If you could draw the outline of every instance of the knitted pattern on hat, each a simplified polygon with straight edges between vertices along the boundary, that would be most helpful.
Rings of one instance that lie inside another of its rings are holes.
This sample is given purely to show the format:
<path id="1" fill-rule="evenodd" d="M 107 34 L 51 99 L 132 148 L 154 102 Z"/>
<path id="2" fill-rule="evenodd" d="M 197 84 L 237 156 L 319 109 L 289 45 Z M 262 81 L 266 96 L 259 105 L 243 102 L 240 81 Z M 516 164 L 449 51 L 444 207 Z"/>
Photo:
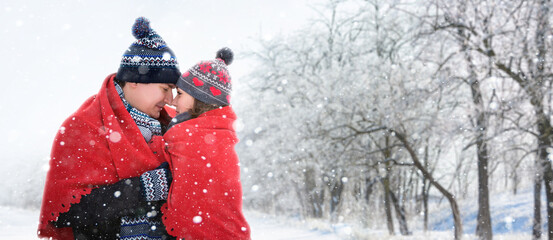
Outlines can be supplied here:
<path id="1" fill-rule="evenodd" d="M 132 34 L 137 39 L 127 50 L 122 57 L 120 66 L 116 76 L 117 79 L 128 82 L 147 83 L 167 83 L 174 84 L 180 75 L 180 71 L 178 67 L 178 62 L 172 50 L 168 47 L 166 43 L 150 26 L 149 20 L 143 17 L 138 17 L 132 28 Z"/>
<path id="2" fill-rule="evenodd" d="M 221 106 L 225 106 L 230 105 L 230 96 L 232 89 L 231 77 L 228 72 L 227 66 L 233 61 L 233 52 L 228 48 L 223 48 L 216 53 L 216 60 L 202 61 L 192 67 L 179 78 L 176 85 L 181 89 L 189 94 L 196 99 L 205 103 Z"/>
<path id="3" fill-rule="evenodd" d="M 146 141 L 146 143 L 150 141 L 153 135 L 162 135 L 161 123 L 157 120 L 151 117 L 145 113 L 131 106 L 125 98 L 123 90 L 120 85 L 115 82 L 114 83 L 117 91 L 125 107 L 137 125 L 142 134 Z"/>

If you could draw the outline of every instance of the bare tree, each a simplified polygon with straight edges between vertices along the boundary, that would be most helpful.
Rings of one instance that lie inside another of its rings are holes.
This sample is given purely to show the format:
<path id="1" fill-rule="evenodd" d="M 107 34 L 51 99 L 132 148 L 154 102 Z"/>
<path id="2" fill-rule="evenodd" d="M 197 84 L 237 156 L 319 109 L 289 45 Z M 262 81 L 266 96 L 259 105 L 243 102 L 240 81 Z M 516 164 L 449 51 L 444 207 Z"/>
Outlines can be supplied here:
<path id="1" fill-rule="evenodd" d="M 442 1 L 436 6 L 444 12 L 440 23 L 435 25 L 435 29 L 455 29 L 450 33 L 463 30 L 471 33 L 470 38 L 466 37 L 462 39 L 472 51 L 479 53 L 482 57 L 489 58 L 498 73 L 505 75 L 518 84 L 528 97 L 532 105 L 536 120 L 535 127 L 538 133 L 537 137 L 538 147 L 538 176 L 544 177 L 536 180 L 535 226 L 533 234 L 535 239 L 540 238 L 539 224 L 539 204 L 538 197 L 541 179 L 545 182 L 546 194 L 548 202 L 553 200 L 553 193 L 550 188 L 553 178 L 553 173 L 550 163 L 547 159 L 546 149 L 551 145 L 552 138 L 550 121 L 545 97 L 547 88 L 546 71 L 549 67 L 545 53 L 548 48 L 545 40 L 549 29 L 548 18 L 550 5 L 550 1 L 524 1 L 516 3 L 504 4 L 494 1 L 488 1 L 470 2 L 473 8 L 478 10 L 471 15 L 465 14 L 460 17 L 450 13 L 450 5 L 461 2 Z M 549 238 L 553 238 L 553 209 L 547 207 L 548 217 Z M 482 18 L 478 18 L 474 21 L 468 21 L 482 12 L 488 13 Z M 494 26 L 493 30 L 488 28 Z"/>
<path id="2" fill-rule="evenodd" d="M 526 49 L 537 49 L 538 44 L 527 40 L 537 27 L 530 2 L 507 3 L 500 7 L 493 1 L 417 1 L 345 0 L 331 2 L 313 10 L 320 13 L 309 27 L 291 35 L 260 42 L 260 47 L 251 54 L 260 64 L 252 74 L 248 101 L 251 105 L 241 111 L 253 115 L 245 120 L 240 152 L 248 169 L 244 183 L 246 202 L 281 210 L 287 213 L 301 212 L 303 217 L 314 217 L 336 222 L 362 219 L 366 225 L 371 218 L 387 218 L 381 225 L 394 235 L 394 219 L 399 223 L 400 234 L 409 234 L 411 203 L 421 195 L 425 230 L 431 217 L 428 212 L 429 195 L 437 193 L 448 201 L 454 223 L 456 240 L 462 237 L 463 226 L 458 201 L 475 189 L 474 180 L 478 176 L 479 205 L 477 235 L 482 239 L 492 239 L 488 194 L 496 169 L 514 173 L 508 177 L 516 179 L 523 175 L 521 169 L 539 148 L 540 176 L 545 176 L 547 166 L 543 167 L 544 152 L 549 143 L 547 120 L 540 129 L 533 121 L 547 115 L 551 104 L 547 102 L 548 65 L 544 66 L 542 85 L 537 88 L 536 78 L 528 64 L 531 54 L 524 53 L 521 43 L 527 43 Z M 519 145 L 534 133 L 539 146 Z M 442 157 L 451 153 L 459 154 L 458 159 Z M 492 86 L 497 83 L 510 85 L 504 88 Z M 533 102 L 524 102 L 527 96 L 534 96 Z M 438 162 L 450 168 L 436 168 Z M 516 180 L 512 180 L 513 189 L 517 189 Z"/>

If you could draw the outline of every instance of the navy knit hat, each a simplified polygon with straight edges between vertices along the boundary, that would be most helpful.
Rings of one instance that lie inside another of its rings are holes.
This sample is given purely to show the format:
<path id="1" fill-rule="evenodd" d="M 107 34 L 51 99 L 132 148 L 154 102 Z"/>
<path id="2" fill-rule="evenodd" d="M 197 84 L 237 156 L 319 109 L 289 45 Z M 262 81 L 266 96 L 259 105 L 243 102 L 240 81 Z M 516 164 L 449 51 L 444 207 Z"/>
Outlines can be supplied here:
<path id="1" fill-rule="evenodd" d="M 176 84 L 179 88 L 186 92 L 196 99 L 205 103 L 220 106 L 230 105 L 230 96 L 232 88 L 231 78 L 226 67 L 231 64 L 233 60 L 233 52 L 228 48 L 222 48 L 217 52 L 215 60 L 203 61 L 195 65 L 182 75 L 178 80 Z"/>
<path id="2" fill-rule="evenodd" d="M 138 17 L 132 28 L 132 34 L 137 39 L 127 50 L 122 57 L 120 66 L 115 79 L 127 82 L 146 83 L 164 83 L 175 84 L 180 76 L 180 73 L 177 60 L 172 50 L 167 46 L 165 42 L 154 30 L 150 28 L 150 23 L 148 19 L 143 17 Z"/>

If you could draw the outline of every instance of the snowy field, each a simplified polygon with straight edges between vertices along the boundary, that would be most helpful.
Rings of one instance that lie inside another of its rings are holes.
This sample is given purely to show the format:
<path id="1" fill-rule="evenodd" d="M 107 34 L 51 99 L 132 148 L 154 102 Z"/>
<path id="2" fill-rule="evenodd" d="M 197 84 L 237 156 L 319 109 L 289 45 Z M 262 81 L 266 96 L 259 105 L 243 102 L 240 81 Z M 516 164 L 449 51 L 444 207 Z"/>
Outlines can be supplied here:
<path id="1" fill-rule="evenodd" d="M 275 240 L 293 239 L 306 240 L 310 239 L 327 240 L 343 239 L 334 233 L 316 230 L 312 230 L 306 229 L 300 226 L 293 226 L 279 221 L 275 218 L 268 217 L 260 214 L 251 213 L 246 216 L 252 228 L 252 239 Z M 0 208 L 0 240 L 28 240 L 37 239 L 36 234 L 36 228 L 38 220 L 38 210 L 27 210 L 2 206 Z"/>
<path id="2" fill-rule="evenodd" d="M 393 240 L 442 240 L 453 239 L 452 230 L 453 225 L 448 204 L 443 203 L 436 207 L 437 202 L 432 202 L 431 206 L 429 226 L 432 231 L 424 233 L 421 226 L 422 220 L 417 217 L 412 218 L 408 223 L 413 235 L 409 236 L 389 236 L 386 229 L 360 229 L 343 223 L 337 224 L 331 224 L 323 220 L 301 220 L 297 218 L 278 217 L 253 211 L 245 211 L 246 217 L 251 226 L 253 240 L 281 240 L 292 239 L 305 240 L 309 239 L 326 240 L 344 239 Z M 516 195 L 507 192 L 491 194 L 491 208 L 494 236 L 494 240 L 530 240 L 531 224 L 533 204 L 532 191 L 528 189 L 523 189 Z M 29 210 L 13 206 L 39 206 L 39 203 L 25 204 L 18 204 L 13 203 L 9 205 L 0 205 L 0 240 L 27 240 L 38 239 L 35 235 L 38 218 L 38 210 Z M 477 210 L 476 199 L 469 198 L 458 202 L 463 216 L 464 239 L 477 239 L 473 236 Z M 545 200 L 543 198 L 542 213 L 544 228 L 546 223 Z M 16 194 L 8 195 L 12 200 L 17 199 Z"/>
<path id="3" fill-rule="evenodd" d="M 254 212 L 246 212 L 246 216 L 252 228 L 252 239 L 257 240 L 306 240 L 310 239 L 323 240 L 351 239 L 386 240 L 437 240 L 452 239 L 451 232 L 432 231 L 427 233 L 419 232 L 415 231 L 413 235 L 409 236 L 388 236 L 385 231 L 368 230 L 362 233 L 354 231 L 346 226 L 325 224 L 323 223 L 298 221 L 270 216 Z M 38 216 L 38 210 L 27 210 L 2 206 L 0 208 L 0 240 L 28 240 L 37 239 L 36 234 L 35 235 Z M 496 234 L 493 239 L 502 240 L 518 240 L 531 239 L 528 234 Z M 475 239 L 474 235 L 465 235 L 463 239 Z M 358 238 L 352 238 L 354 234 Z"/>

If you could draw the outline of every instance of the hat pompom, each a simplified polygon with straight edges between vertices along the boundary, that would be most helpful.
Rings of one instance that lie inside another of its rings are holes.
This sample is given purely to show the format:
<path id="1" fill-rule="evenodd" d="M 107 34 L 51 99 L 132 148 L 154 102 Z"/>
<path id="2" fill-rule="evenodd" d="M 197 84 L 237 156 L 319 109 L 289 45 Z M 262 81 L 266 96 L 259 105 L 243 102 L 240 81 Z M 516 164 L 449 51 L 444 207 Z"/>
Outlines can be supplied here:
<path id="1" fill-rule="evenodd" d="M 140 17 L 136 19 L 134 25 L 133 23 L 132 32 L 133 36 L 137 39 L 140 39 L 148 36 L 151 30 L 150 26 L 150 22 L 147 18 L 143 17 Z"/>
<path id="2" fill-rule="evenodd" d="M 233 60 L 233 53 L 231 49 L 227 47 L 225 47 L 217 51 L 216 58 L 219 58 L 224 61 L 227 66 L 231 64 Z"/>

